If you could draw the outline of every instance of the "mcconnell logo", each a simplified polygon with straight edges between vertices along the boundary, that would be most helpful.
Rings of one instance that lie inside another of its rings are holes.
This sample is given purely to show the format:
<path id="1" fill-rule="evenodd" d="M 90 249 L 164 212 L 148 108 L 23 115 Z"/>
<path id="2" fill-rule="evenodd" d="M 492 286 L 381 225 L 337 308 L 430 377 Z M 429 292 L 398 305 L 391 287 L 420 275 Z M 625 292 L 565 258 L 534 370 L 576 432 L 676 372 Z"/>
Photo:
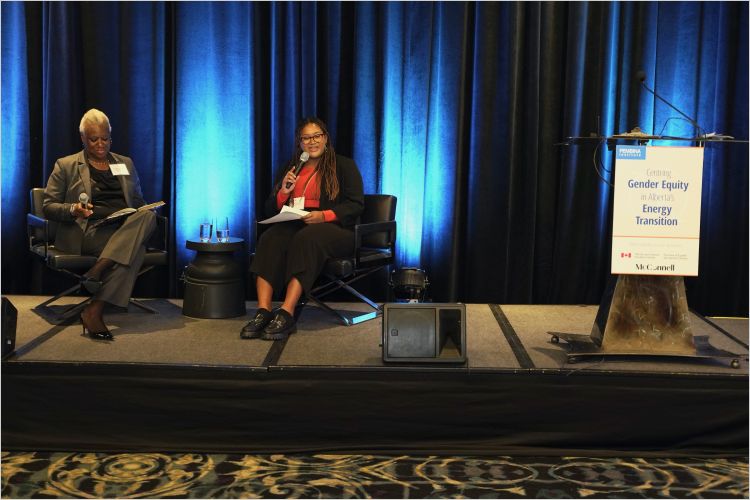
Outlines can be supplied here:
<path id="1" fill-rule="evenodd" d="M 635 266 L 637 270 L 660 271 L 670 271 L 675 272 L 675 264 L 666 265 L 644 264 L 636 263 Z"/>
<path id="2" fill-rule="evenodd" d="M 621 252 L 620 257 L 623 258 L 631 258 L 632 256 L 633 255 L 629 252 Z"/>

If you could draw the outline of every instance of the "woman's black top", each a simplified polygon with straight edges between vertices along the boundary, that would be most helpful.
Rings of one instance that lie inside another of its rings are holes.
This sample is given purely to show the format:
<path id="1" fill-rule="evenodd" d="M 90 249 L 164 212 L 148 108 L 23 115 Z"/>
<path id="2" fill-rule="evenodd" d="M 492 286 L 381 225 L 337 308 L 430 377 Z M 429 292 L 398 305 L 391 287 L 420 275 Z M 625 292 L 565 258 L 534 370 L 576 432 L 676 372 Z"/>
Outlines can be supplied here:
<path id="1" fill-rule="evenodd" d="M 90 203 L 94 205 L 93 213 L 90 217 L 90 221 L 103 218 L 119 210 L 127 207 L 123 191 L 120 183 L 116 176 L 113 175 L 110 169 L 104 170 L 98 170 L 89 164 L 89 170 L 92 188 L 92 198 Z"/>

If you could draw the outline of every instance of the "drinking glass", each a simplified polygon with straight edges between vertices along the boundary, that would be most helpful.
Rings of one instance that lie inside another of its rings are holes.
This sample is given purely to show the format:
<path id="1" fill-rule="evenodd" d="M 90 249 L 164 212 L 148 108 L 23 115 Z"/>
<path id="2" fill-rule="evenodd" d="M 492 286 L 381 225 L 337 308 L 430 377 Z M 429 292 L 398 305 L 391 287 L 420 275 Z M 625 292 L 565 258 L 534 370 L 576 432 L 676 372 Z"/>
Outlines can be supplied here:
<path id="1" fill-rule="evenodd" d="M 221 243 L 229 242 L 229 232 L 228 217 L 219 217 L 217 220 L 217 226 L 216 231 L 217 241 Z"/>
<path id="2" fill-rule="evenodd" d="M 209 219 L 204 219 L 200 224 L 200 231 L 199 238 L 201 242 L 206 243 L 210 242 L 212 236 L 213 226 L 213 222 Z"/>

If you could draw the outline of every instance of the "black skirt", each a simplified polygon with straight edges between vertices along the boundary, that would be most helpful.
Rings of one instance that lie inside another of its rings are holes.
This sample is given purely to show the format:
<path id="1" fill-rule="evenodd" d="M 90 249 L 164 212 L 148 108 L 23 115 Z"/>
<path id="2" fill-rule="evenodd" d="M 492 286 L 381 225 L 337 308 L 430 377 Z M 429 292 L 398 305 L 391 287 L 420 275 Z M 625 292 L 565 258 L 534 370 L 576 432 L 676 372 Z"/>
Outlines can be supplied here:
<path id="1" fill-rule="evenodd" d="M 345 257 L 352 255 L 354 248 L 354 234 L 352 230 L 346 229 L 335 223 L 321 223 L 308 225 L 301 221 L 290 221 L 274 224 L 263 232 L 257 244 L 255 256 L 250 268 L 251 272 L 269 282 L 275 292 L 284 290 L 292 277 L 297 277 L 305 291 L 309 293 L 329 258 Z"/>

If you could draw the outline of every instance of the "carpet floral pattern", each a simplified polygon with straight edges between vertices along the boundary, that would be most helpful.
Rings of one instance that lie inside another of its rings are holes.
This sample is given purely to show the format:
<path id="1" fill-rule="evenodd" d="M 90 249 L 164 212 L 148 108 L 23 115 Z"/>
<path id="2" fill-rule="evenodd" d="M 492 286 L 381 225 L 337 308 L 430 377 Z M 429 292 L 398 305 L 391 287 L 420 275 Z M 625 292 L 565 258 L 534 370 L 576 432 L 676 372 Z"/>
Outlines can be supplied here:
<path id="1" fill-rule="evenodd" d="M 79 453 L 2 452 L 2 496 L 6 498 L 466 498 L 748 498 L 748 459 L 632 458 L 519 457 L 468 457 L 349 455 L 266 455 L 129 453 L 125 454 Z"/>

